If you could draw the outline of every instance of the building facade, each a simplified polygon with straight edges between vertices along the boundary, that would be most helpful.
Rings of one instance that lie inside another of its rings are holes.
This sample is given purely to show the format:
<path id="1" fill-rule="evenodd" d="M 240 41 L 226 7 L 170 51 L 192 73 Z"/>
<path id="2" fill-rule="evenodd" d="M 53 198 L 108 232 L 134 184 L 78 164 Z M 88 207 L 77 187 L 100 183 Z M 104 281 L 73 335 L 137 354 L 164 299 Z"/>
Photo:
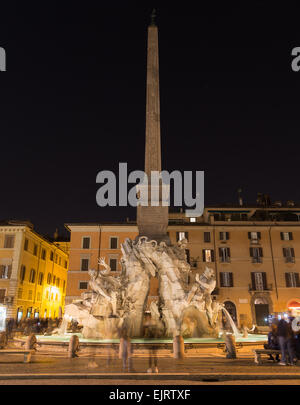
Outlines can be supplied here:
<path id="1" fill-rule="evenodd" d="M 64 311 L 64 307 L 67 284 L 67 274 L 69 262 L 68 252 L 63 248 L 68 245 L 65 241 L 61 247 L 59 242 L 53 243 L 47 240 L 33 230 L 33 226 L 28 222 L 7 221 L 0 223 L 0 302 L 6 306 L 6 318 L 13 318 L 18 320 L 35 317 L 48 317 L 50 318 L 61 317 Z"/>
<path id="2" fill-rule="evenodd" d="M 255 324 L 261 326 L 266 325 L 268 316 L 275 312 L 285 312 L 291 307 L 296 314 L 300 309 L 300 221 L 300 207 L 271 207 L 267 208 L 238 206 L 240 207 L 207 207 L 201 217 L 189 218 L 183 213 L 170 213 L 168 231 L 172 245 L 184 237 L 188 240 L 187 258 L 191 266 L 190 282 L 192 282 L 196 274 L 203 272 L 205 266 L 215 269 L 217 286 L 212 296 L 225 305 L 238 326 Z M 70 251 L 70 268 L 68 274 L 68 282 L 66 303 L 70 303 L 74 299 L 79 299 L 82 293 L 88 290 L 89 277 L 87 269 L 98 269 L 97 257 L 104 257 L 111 267 L 114 274 L 120 274 L 121 243 L 127 238 L 135 239 L 138 234 L 138 229 L 135 223 L 125 223 L 123 224 L 66 224 L 71 234 Z M 157 279 L 152 279 L 149 301 L 157 298 Z"/>

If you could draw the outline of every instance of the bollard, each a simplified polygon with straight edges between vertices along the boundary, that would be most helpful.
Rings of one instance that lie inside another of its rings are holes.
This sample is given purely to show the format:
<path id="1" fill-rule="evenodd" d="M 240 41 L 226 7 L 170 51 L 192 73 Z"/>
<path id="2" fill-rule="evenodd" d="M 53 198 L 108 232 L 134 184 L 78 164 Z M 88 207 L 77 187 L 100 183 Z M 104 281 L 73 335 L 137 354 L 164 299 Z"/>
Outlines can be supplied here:
<path id="1" fill-rule="evenodd" d="M 37 343 L 37 339 L 34 333 L 31 334 L 26 338 L 25 346 L 25 350 L 30 350 L 34 349 L 35 351 Z"/>
<path id="2" fill-rule="evenodd" d="M 227 353 L 226 358 L 231 359 L 236 359 L 236 350 L 235 339 L 233 335 L 229 333 L 225 333 L 224 339 L 225 337 L 225 342 Z"/>
<path id="3" fill-rule="evenodd" d="M 68 353 L 68 357 L 71 358 L 78 357 L 78 356 L 77 352 L 80 350 L 79 347 L 79 339 L 77 335 L 72 335 L 70 340 L 69 342 Z"/>
<path id="4" fill-rule="evenodd" d="M 178 335 L 173 338 L 173 357 L 176 358 L 183 358 L 184 356 L 184 340 L 182 336 Z"/>

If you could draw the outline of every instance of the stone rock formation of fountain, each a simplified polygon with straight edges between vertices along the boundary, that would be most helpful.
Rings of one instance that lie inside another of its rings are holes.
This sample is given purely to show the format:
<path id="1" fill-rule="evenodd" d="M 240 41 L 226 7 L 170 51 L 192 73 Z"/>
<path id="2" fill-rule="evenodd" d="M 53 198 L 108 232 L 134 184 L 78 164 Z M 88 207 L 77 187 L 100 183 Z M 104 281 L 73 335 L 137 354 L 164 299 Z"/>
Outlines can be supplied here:
<path id="1" fill-rule="evenodd" d="M 236 336 L 240 335 L 231 317 L 222 304 L 212 300 L 211 292 L 215 289 L 216 283 L 214 270 L 207 267 L 201 275 L 197 274 L 193 283 L 189 283 L 190 266 L 187 262 L 185 250 L 187 241 L 183 239 L 175 245 L 168 246 L 165 242 L 159 242 L 140 236 L 135 243 L 127 238 L 122 245 L 122 270 L 120 276 L 115 277 L 110 274 L 111 269 L 101 257 L 98 262 L 106 270 L 88 270 L 91 278 L 89 283 L 90 291 L 82 294 L 82 298 L 65 307 L 65 314 L 59 331 L 60 335 L 66 332 L 68 321 L 75 319 L 83 326 L 82 333 L 83 338 L 110 339 L 117 338 L 119 329 L 125 325 L 132 337 L 143 337 L 143 320 L 150 287 L 150 277 L 157 277 L 159 281 L 159 296 L 157 301 L 150 304 L 151 317 L 158 329 L 158 336 L 163 337 L 218 337 L 221 330 L 220 321 L 220 311 L 223 310 Z"/>

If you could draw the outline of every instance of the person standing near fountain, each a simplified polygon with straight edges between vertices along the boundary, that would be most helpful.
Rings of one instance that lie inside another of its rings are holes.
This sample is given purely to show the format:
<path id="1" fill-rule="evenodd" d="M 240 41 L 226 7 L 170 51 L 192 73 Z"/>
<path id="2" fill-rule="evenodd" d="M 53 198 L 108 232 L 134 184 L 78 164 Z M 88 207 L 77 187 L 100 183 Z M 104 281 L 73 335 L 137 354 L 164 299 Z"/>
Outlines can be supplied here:
<path id="1" fill-rule="evenodd" d="M 281 352 L 281 360 L 278 364 L 283 366 L 287 365 L 287 353 L 288 355 L 290 364 L 295 365 L 297 361 L 297 359 L 294 348 L 294 341 L 293 331 L 291 327 L 291 324 L 287 323 L 285 319 L 283 317 L 278 323 L 277 331 L 278 341 Z"/>
<path id="2" fill-rule="evenodd" d="M 151 315 L 150 314 L 146 314 L 144 328 L 144 337 L 147 339 L 156 339 L 158 336 L 158 332 L 156 323 L 151 319 Z M 148 374 L 153 372 L 158 373 L 158 369 L 157 352 L 155 343 L 154 342 L 150 344 L 149 345 L 149 367 L 147 370 Z"/>
<path id="3" fill-rule="evenodd" d="M 123 370 L 124 372 L 128 366 L 128 372 L 132 371 L 132 355 L 131 340 L 129 336 L 128 329 L 125 324 L 120 328 L 119 333 L 120 340 L 119 353 L 119 358 L 123 359 L 122 360 Z"/>

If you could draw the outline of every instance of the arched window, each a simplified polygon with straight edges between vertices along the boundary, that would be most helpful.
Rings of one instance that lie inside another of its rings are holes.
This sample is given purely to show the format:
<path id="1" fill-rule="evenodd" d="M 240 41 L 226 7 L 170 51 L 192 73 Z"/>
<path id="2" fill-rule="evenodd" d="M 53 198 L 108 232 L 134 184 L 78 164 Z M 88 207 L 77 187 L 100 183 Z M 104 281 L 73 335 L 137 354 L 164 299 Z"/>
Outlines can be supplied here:
<path id="1" fill-rule="evenodd" d="M 234 322 L 236 323 L 237 321 L 236 307 L 234 303 L 230 301 L 226 301 L 225 300 L 224 305 L 226 309 L 229 313 Z"/>
<path id="2" fill-rule="evenodd" d="M 23 264 L 21 267 L 20 277 L 20 281 L 23 282 L 25 280 L 26 268 Z"/>
<path id="3" fill-rule="evenodd" d="M 39 275 L 39 279 L 38 284 L 41 285 L 42 285 L 43 281 L 43 273 L 40 272 Z"/>
<path id="4" fill-rule="evenodd" d="M 35 281 L 35 277 L 36 273 L 34 269 L 31 269 L 29 280 L 30 283 L 34 283 Z"/>

